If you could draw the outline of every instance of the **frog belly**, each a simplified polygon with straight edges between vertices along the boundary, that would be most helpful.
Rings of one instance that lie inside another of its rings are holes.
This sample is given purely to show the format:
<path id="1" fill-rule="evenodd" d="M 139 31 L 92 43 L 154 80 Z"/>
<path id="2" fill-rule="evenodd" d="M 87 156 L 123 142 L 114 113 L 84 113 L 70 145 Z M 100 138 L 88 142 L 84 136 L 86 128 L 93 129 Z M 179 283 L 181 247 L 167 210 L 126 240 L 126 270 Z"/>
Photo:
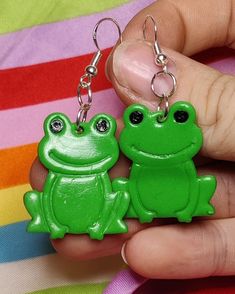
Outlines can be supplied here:
<path id="1" fill-rule="evenodd" d="M 102 190 L 102 184 L 99 180 L 99 176 L 93 175 L 95 176 L 81 177 L 59 177 L 54 185 L 52 201 L 53 205 L 54 214 L 59 223 L 68 226 L 70 233 L 86 233 L 88 229 L 98 218 L 103 206 L 105 194 Z"/>
<path id="2" fill-rule="evenodd" d="M 174 217 L 177 211 L 179 211 L 187 207 L 189 200 L 189 189 L 190 185 L 189 180 L 185 171 L 184 167 L 179 167 L 169 168 L 165 169 L 154 169 L 142 168 L 137 181 L 137 192 L 144 207 L 149 210 L 156 212 L 157 217 Z"/>

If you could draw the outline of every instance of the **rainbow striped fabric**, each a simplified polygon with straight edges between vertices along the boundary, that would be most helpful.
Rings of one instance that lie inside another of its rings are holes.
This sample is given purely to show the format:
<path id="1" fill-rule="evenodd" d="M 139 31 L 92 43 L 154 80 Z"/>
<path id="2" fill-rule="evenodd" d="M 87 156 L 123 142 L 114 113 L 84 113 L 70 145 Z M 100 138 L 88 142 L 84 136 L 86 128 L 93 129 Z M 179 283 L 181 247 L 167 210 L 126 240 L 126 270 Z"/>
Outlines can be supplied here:
<path id="1" fill-rule="evenodd" d="M 47 234 L 29 234 L 25 233 L 26 223 L 29 217 L 23 205 L 23 194 L 30 189 L 28 182 L 28 177 L 30 166 L 36 155 L 37 143 L 42 136 L 42 124 L 44 119 L 49 113 L 57 111 L 66 113 L 71 119 L 75 118 L 77 110 L 76 90 L 79 79 L 96 49 L 92 41 L 92 29 L 99 19 L 109 16 L 115 18 L 123 28 L 134 15 L 143 8 L 155 1 L 152 0 L 13 0 L 0 0 L 0 7 L 0 168 L 0 294 L 39 293 L 71 294 L 76 293 L 86 294 L 101 293 L 108 283 L 124 266 L 119 257 L 110 257 L 95 261 L 76 262 L 65 260 L 54 252 Z M 90 115 L 99 112 L 107 112 L 117 117 L 122 114 L 123 106 L 104 75 L 105 57 L 99 66 L 99 75 L 94 82 L 94 103 Z M 226 57 L 221 61 L 211 60 L 211 65 L 227 72 L 235 73 L 235 56 Z M 102 45 L 106 57 L 118 37 L 114 34 L 103 34 Z M 122 293 L 120 284 L 120 289 L 113 293 Z"/>
<path id="2" fill-rule="evenodd" d="M 66 113 L 71 119 L 75 119 L 78 108 L 76 98 L 76 90 L 79 79 L 96 49 L 92 40 L 92 30 L 98 20 L 107 16 L 115 18 L 123 28 L 138 11 L 150 4 L 153 0 L 48 0 L 0 0 L 0 7 L 0 133 L 0 287 L 0 293 L 62 293 L 101 293 L 109 280 L 124 266 L 119 256 L 97 261 L 76 262 L 65 260 L 54 252 L 47 234 L 29 234 L 25 232 L 26 224 L 29 217 L 22 203 L 23 193 L 30 189 L 28 181 L 29 169 L 36 155 L 37 143 L 42 136 L 42 124 L 44 119 L 49 113 L 58 111 Z M 90 115 L 99 112 L 106 112 L 117 116 L 121 115 L 123 107 L 104 75 L 105 57 L 99 66 L 99 75 L 94 82 L 94 103 Z M 106 58 L 111 48 L 115 43 L 117 36 L 115 32 L 103 35 L 101 40 Z"/>

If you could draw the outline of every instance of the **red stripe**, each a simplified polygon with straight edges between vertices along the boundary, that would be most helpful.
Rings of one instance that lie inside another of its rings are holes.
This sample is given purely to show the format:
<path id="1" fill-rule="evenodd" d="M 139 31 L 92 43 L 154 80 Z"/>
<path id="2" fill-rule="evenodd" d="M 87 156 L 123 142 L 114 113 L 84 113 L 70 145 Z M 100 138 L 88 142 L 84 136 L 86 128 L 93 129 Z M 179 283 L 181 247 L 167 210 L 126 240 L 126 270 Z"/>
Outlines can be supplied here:
<path id="1" fill-rule="evenodd" d="M 0 110 L 19 107 L 41 103 L 76 96 L 76 90 L 80 78 L 84 73 L 85 68 L 90 62 L 94 54 L 91 54 L 82 56 L 50 62 L 29 66 L 10 69 L 0 71 Z M 107 49 L 103 51 L 103 56 L 98 66 L 99 74 L 94 79 L 92 87 L 93 91 L 99 91 L 111 88 L 111 84 L 107 80 L 105 76 L 105 63 L 111 49 Z"/>

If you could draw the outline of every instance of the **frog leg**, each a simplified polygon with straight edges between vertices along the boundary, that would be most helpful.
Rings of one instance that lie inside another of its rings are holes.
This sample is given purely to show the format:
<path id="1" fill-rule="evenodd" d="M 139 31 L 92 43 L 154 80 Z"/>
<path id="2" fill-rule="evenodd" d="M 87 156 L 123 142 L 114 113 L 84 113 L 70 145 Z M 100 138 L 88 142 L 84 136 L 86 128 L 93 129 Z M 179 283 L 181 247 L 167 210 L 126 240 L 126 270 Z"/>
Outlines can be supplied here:
<path id="1" fill-rule="evenodd" d="M 105 175 L 101 176 L 101 182 L 103 183 L 104 199 L 104 206 L 98 219 L 88 230 L 91 238 L 94 239 L 103 239 L 104 234 L 110 233 L 108 234 L 124 233 L 128 230 L 126 225 L 124 221 L 122 220 L 126 213 L 129 206 L 129 193 L 122 191 L 117 191 L 113 192 L 109 177 L 106 173 Z"/>
<path id="2" fill-rule="evenodd" d="M 131 205 L 137 217 L 141 223 L 149 223 L 158 215 L 153 211 L 147 210 L 143 205 L 137 187 L 137 182 L 139 177 L 139 173 L 141 168 L 139 165 L 133 164 L 131 172 L 131 176 L 129 182 L 129 186 L 131 201 Z M 128 212 L 128 217 L 132 217 Z"/>
<path id="3" fill-rule="evenodd" d="M 214 208 L 210 203 L 210 201 L 215 191 L 216 187 L 216 178 L 213 176 L 202 176 L 197 178 L 200 189 L 199 187 L 200 194 L 199 198 L 199 202 L 196 209 L 195 214 L 195 216 L 203 216 L 212 215 L 215 213 L 215 209 Z"/>
<path id="4" fill-rule="evenodd" d="M 49 229 L 47 225 L 43 214 L 42 205 L 42 192 L 39 192 L 35 190 L 27 192 L 24 196 L 24 203 L 27 210 L 31 216 L 32 218 L 27 227 L 27 231 L 30 232 L 49 232 Z"/>
<path id="5" fill-rule="evenodd" d="M 191 222 L 196 208 L 198 204 L 199 200 L 199 190 L 200 186 L 199 185 L 199 181 L 197 180 L 196 169 L 195 169 L 193 161 L 189 161 L 184 164 L 185 165 L 185 169 L 188 176 L 189 182 L 189 191 L 188 189 L 189 195 L 189 200 L 187 205 L 183 210 L 176 212 L 176 216 L 179 222 Z"/>
<path id="6" fill-rule="evenodd" d="M 44 190 L 42 200 L 44 213 L 47 224 L 51 235 L 49 236 L 53 239 L 59 238 L 63 238 L 66 232 L 67 233 L 69 228 L 63 225 L 62 225 L 58 222 L 54 213 L 52 200 L 54 196 L 53 193 L 55 183 L 56 183 L 57 176 L 49 171 L 44 188 Z"/>

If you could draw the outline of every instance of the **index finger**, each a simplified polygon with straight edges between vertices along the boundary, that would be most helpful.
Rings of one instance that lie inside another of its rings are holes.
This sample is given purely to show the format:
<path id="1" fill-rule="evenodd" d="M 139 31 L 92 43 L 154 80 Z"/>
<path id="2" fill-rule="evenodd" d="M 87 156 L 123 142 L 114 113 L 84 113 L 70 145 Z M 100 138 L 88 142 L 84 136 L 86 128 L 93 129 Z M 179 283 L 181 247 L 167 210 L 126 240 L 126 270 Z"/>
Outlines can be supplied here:
<path id="1" fill-rule="evenodd" d="M 151 14 L 156 21 L 158 28 L 159 42 L 164 46 L 175 50 L 188 56 L 192 55 L 209 48 L 225 46 L 235 48 L 235 0 L 178 0 L 158 0 L 158 1 L 147 7 L 136 16 L 133 19 L 128 25 L 123 34 L 123 40 L 138 39 L 143 39 L 143 24 L 147 15 Z M 153 30 L 151 26 L 148 26 L 147 30 L 147 34 L 153 41 Z"/>

